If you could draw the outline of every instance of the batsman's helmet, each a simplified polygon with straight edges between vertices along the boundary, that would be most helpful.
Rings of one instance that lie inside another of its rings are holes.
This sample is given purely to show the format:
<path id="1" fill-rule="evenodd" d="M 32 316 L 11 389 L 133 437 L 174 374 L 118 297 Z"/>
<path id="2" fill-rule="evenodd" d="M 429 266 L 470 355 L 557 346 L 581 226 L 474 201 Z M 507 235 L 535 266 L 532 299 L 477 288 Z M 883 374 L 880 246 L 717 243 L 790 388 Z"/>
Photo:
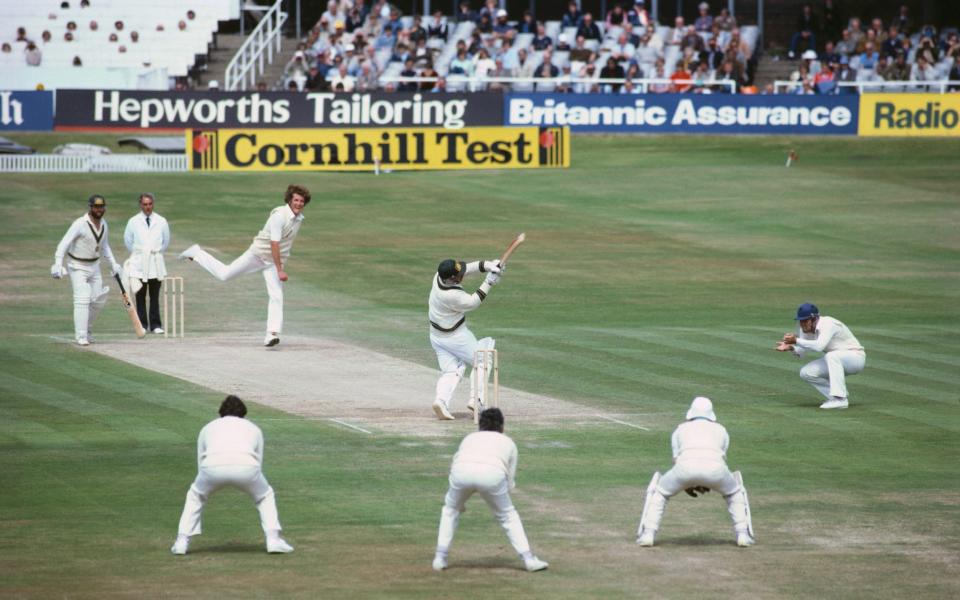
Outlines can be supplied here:
<path id="1" fill-rule="evenodd" d="M 807 320 L 807 319 L 819 317 L 819 310 L 816 305 L 809 303 L 803 303 L 798 308 L 795 320 L 800 321 Z"/>
<path id="2" fill-rule="evenodd" d="M 442 280 L 447 280 L 453 278 L 461 279 L 465 272 L 466 264 L 461 261 L 453 259 L 446 259 L 439 264 L 437 272 L 441 279 Z"/>

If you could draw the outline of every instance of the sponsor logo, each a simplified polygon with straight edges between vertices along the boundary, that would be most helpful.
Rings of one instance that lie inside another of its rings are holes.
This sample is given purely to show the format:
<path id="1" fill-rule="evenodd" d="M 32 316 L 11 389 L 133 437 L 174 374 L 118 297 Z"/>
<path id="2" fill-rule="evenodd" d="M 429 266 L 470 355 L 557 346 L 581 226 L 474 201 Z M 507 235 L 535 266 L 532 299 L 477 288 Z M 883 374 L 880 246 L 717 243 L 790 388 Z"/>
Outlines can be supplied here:
<path id="1" fill-rule="evenodd" d="M 594 131 L 651 132 L 689 132 L 774 133 L 778 132 L 839 133 L 856 133 L 856 100 L 817 99 L 809 100 L 799 97 L 785 97 L 705 96 L 696 98 L 674 95 L 643 97 L 616 95 L 560 96 L 529 94 L 507 96 L 505 112 L 510 125 L 532 126 L 568 126 L 575 130 Z"/>
<path id="2" fill-rule="evenodd" d="M 525 128 L 479 127 L 456 130 L 432 129 L 328 129 L 192 130 L 187 132 L 187 142 L 192 154 L 190 165 L 195 170 L 250 171 L 315 171 L 319 170 L 364 171 L 379 169 L 409 170 L 569 167 L 569 131 L 565 128 Z"/>
<path id="3" fill-rule="evenodd" d="M 865 94 L 861 96 L 860 124 L 859 133 L 863 136 L 955 136 L 960 135 L 960 99 L 950 95 L 928 94 Z"/>
<path id="4" fill-rule="evenodd" d="M 12 98 L 13 91 L 0 92 L 0 124 L 7 127 L 23 125 L 23 110 L 22 103 Z"/>
<path id="5" fill-rule="evenodd" d="M 7 91 L 0 91 L 0 130 L 42 131 L 53 129 L 53 93 L 45 91 L 27 91 L 23 92 Z"/>

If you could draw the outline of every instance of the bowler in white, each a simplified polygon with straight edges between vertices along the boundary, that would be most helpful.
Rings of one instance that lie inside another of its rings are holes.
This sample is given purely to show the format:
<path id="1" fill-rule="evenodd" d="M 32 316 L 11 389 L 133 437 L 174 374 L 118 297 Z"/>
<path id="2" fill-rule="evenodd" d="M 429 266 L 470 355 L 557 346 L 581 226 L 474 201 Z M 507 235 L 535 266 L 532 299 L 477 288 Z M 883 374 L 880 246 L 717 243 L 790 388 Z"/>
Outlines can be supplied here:
<path id="1" fill-rule="evenodd" d="M 274 491 L 262 474 L 262 466 L 264 447 L 263 435 L 259 427 L 244 418 L 248 410 L 240 398 L 230 395 L 222 402 L 219 410 L 220 418 L 210 422 L 199 433 L 197 448 L 198 473 L 187 494 L 183 512 L 180 519 L 177 538 L 171 549 L 172 554 L 183 555 L 187 553 L 191 537 L 201 533 L 201 520 L 204 506 L 213 492 L 224 487 L 235 487 L 249 494 L 259 511 L 261 526 L 266 536 L 266 548 L 268 553 L 290 553 L 294 548 L 280 536 L 281 530 Z"/>
<path id="2" fill-rule="evenodd" d="M 124 241 L 130 256 L 124 266 L 125 276 L 130 282 L 130 290 L 135 293 L 136 307 L 139 319 L 145 330 L 158 334 L 163 334 L 159 304 L 159 294 L 163 280 L 167 274 L 163 255 L 169 246 L 170 238 L 170 230 L 167 220 L 155 211 L 155 199 L 152 193 L 141 193 L 138 200 L 140 211 L 128 220 L 124 234 Z M 149 313 L 147 305 L 147 295 L 149 291 Z"/>

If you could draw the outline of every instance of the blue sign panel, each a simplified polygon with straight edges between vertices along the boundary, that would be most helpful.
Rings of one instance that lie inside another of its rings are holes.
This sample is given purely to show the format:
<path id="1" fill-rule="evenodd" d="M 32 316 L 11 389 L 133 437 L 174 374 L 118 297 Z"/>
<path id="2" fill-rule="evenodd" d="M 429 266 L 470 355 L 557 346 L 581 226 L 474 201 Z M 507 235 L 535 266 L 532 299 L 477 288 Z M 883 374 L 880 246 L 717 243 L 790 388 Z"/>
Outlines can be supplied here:
<path id="1" fill-rule="evenodd" d="M 28 91 L 22 92 L 0 91 L 0 131 L 48 131 L 53 129 L 53 93 L 46 91 Z"/>
<path id="2" fill-rule="evenodd" d="M 505 124 L 513 126 L 569 126 L 572 131 L 587 132 L 649 133 L 762 134 L 834 134 L 853 135 L 857 133 L 859 100 L 858 96 L 683 94 L 590 94 L 515 93 L 504 95 Z"/>

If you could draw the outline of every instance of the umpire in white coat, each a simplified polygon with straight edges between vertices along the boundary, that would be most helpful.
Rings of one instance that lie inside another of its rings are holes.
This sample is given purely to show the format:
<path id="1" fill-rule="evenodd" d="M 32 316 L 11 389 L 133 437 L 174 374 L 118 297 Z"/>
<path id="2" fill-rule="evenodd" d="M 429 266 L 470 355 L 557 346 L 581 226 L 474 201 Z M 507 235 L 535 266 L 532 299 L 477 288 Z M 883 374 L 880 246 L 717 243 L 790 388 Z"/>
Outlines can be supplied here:
<path id="1" fill-rule="evenodd" d="M 733 521 L 738 546 L 745 547 L 754 544 L 754 539 L 748 497 L 739 471 L 731 473 L 725 462 L 726 453 L 729 445 L 729 436 L 725 428 L 717 422 L 711 400 L 705 397 L 696 397 L 686 414 L 686 421 L 678 426 L 671 436 L 674 465 L 666 474 L 655 473 L 648 486 L 637 542 L 640 546 L 653 546 L 656 533 L 659 529 L 667 500 L 684 490 L 692 496 L 712 490 L 718 491 L 726 501 L 729 513 Z"/>
<path id="2" fill-rule="evenodd" d="M 158 334 L 163 334 L 159 304 L 159 295 L 162 283 L 167 274 L 163 254 L 170 243 L 170 230 L 166 219 L 154 211 L 155 197 L 150 193 L 142 193 L 139 198 L 140 212 L 128 220 L 124 235 L 124 241 L 130 256 L 125 265 L 125 277 L 132 282 L 131 286 L 135 291 L 137 313 L 145 330 Z M 150 300 L 149 315 L 147 307 L 147 295 L 148 291 Z"/>
<path id="3" fill-rule="evenodd" d="M 447 258 L 439 264 L 437 272 L 434 276 L 428 303 L 428 314 L 431 344 L 436 353 L 441 374 L 436 387 L 436 396 L 432 408 L 440 420 L 454 420 L 449 406 L 455 390 L 463 376 L 467 365 L 473 362 L 475 353 L 479 348 L 493 349 L 496 341 L 489 337 L 478 340 L 466 325 L 466 313 L 478 308 L 490 292 L 492 286 L 498 283 L 501 271 L 500 260 L 466 262 Z M 464 276 L 479 272 L 487 272 L 486 279 L 474 293 L 467 292 L 461 286 Z M 482 397 L 483 383 L 488 374 L 481 364 L 475 372 L 471 372 L 471 387 L 480 393 L 481 405 L 487 400 Z M 471 403 L 468 408 L 475 410 Z"/>
<path id="4" fill-rule="evenodd" d="M 201 534 L 201 519 L 204 506 L 213 492 L 224 487 L 235 487 L 249 494 L 255 503 L 260 515 L 261 525 L 266 537 L 266 548 L 268 553 L 288 553 L 294 550 L 280 535 L 281 530 L 274 491 L 262 474 L 262 466 L 264 447 L 263 435 L 259 427 L 244 418 L 248 410 L 240 398 L 230 395 L 225 398 L 219 409 L 220 418 L 211 421 L 200 432 L 197 444 L 198 473 L 187 494 L 179 525 L 177 538 L 171 549 L 172 554 L 182 555 L 187 553 L 191 536 Z"/>

